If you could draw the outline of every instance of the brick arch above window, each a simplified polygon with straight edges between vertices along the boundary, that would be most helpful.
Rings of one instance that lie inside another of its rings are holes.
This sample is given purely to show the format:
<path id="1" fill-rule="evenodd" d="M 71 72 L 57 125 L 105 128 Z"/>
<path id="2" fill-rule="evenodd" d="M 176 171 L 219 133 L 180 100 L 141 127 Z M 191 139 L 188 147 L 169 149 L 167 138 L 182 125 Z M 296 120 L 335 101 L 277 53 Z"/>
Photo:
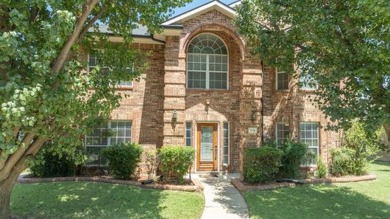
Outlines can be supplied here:
<path id="1" fill-rule="evenodd" d="M 228 57 L 228 51 L 226 46 L 222 39 L 211 33 L 203 33 L 194 37 L 190 43 L 187 52 L 187 88 L 198 89 L 228 89 L 228 68 L 229 64 Z"/>
<path id="2" fill-rule="evenodd" d="M 244 39 L 239 36 L 237 32 L 230 27 L 222 24 L 211 23 L 213 24 L 204 24 L 198 25 L 193 28 L 187 29 L 184 31 L 185 35 L 181 40 L 181 44 L 180 47 L 183 52 L 187 55 L 189 45 L 195 37 L 201 34 L 209 33 L 214 34 L 223 40 L 227 44 L 229 49 L 233 46 L 237 48 L 240 54 L 241 61 L 244 61 L 247 54 Z"/>

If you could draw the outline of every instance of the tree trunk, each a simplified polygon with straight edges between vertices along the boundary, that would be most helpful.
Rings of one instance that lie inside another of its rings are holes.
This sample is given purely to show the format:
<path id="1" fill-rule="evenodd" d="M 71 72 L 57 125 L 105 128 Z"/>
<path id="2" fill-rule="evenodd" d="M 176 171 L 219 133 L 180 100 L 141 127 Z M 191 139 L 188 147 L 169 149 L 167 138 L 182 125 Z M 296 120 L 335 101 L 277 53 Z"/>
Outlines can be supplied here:
<path id="1" fill-rule="evenodd" d="M 387 144 L 390 144 L 390 123 L 386 123 L 383 125 L 387 136 Z"/>
<path id="2" fill-rule="evenodd" d="M 20 174 L 24 169 L 24 165 L 18 165 L 20 166 L 15 166 L 14 170 L 11 173 L 8 178 L 0 182 L 0 218 L 2 219 L 6 219 L 11 217 L 10 200 L 11 193 L 14 185 Z"/>

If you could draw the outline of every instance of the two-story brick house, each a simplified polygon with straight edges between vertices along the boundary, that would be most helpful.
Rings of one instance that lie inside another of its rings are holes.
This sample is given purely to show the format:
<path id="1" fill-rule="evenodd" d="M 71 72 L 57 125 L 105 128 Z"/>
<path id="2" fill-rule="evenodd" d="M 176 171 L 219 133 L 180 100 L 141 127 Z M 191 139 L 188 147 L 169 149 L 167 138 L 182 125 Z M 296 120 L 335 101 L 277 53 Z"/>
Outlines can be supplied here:
<path id="1" fill-rule="evenodd" d="M 243 148 L 261 145 L 263 141 L 269 139 L 284 140 L 289 136 L 307 143 L 310 151 L 326 160 L 329 160 L 329 149 L 339 144 L 339 133 L 324 130 L 328 120 L 309 100 L 315 86 L 297 87 L 297 81 L 286 72 L 278 70 L 270 66 L 263 65 L 260 57 L 252 55 L 245 41 L 237 32 L 232 20 L 237 16 L 234 6 L 240 2 L 226 5 L 216 0 L 167 20 L 161 24 L 163 32 L 155 35 L 149 34 L 146 29 L 141 27 L 133 32 L 134 42 L 138 48 L 151 52 L 150 65 L 139 81 L 124 84 L 119 91 L 129 96 L 123 99 L 119 108 L 113 111 L 108 128 L 116 130 L 115 136 L 105 138 L 97 144 L 87 140 L 101 138 L 101 130 L 108 127 L 96 128 L 86 141 L 87 150 L 92 154 L 98 152 L 99 148 L 122 141 L 129 141 L 141 144 L 147 149 L 157 148 L 167 145 L 185 145 L 196 149 L 196 160 L 193 167 L 193 172 L 208 171 L 223 171 L 225 166 L 232 172 L 238 172 L 242 169 Z M 93 160 L 88 164 L 99 164 L 99 159 Z"/>

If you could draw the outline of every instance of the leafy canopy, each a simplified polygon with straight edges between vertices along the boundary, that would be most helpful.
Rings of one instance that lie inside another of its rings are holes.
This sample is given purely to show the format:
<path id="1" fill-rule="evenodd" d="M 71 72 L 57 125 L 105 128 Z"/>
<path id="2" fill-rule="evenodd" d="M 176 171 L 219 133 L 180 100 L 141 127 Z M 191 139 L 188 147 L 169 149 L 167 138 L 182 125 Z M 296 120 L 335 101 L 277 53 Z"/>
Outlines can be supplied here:
<path id="1" fill-rule="evenodd" d="M 117 107 L 121 96 L 115 92 L 115 85 L 121 81 L 128 81 L 139 76 L 140 72 L 145 68 L 144 60 L 145 54 L 131 48 L 132 30 L 140 25 L 148 26 L 150 33 L 158 31 L 159 25 L 170 14 L 165 11 L 171 11 L 172 7 L 182 6 L 186 0 L 166 0 L 162 1 L 154 0 L 149 1 L 131 0 L 114 1 L 110 0 L 68 0 L 64 1 L 42 0 L 21 1 L 1 0 L 0 5 L 0 101 L 1 105 L 0 114 L 0 154 L 5 159 L 21 147 L 22 138 L 16 141 L 21 129 L 25 135 L 32 134 L 34 139 L 41 137 L 46 139 L 65 136 L 64 141 L 74 141 L 99 117 L 107 117 L 113 108 Z M 104 53 L 104 61 L 87 74 L 87 53 Z M 121 45 L 110 43 L 107 34 L 100 33 L 100 26 L 108 26 L 109 34 L 123 37 L 124 41 Z"/>
<path id="2" fill-rule="evenodd" d="M 338 121 L 338 126 L 349 127 L 353 118 L 358 118 L 366 124 L 368 130 L 375 130 L 377 126 L 390 121 L 390 5 L 388 0 L 331 0 L 327 1 L 319 0 L 243 0 L 241 5 L 238 9 L 238 17 L 236 23 L 241 34 L 246 37 L 254 52 L 260 55 L 262 60 L 267 64 L 288 69 L 292 72 L 300 68 L 302 75 L 310 74 L 319 84 L 316 101 L 327 116 L 333 121 Z M 298 67 L 293 69 L 293 63 Z"/>

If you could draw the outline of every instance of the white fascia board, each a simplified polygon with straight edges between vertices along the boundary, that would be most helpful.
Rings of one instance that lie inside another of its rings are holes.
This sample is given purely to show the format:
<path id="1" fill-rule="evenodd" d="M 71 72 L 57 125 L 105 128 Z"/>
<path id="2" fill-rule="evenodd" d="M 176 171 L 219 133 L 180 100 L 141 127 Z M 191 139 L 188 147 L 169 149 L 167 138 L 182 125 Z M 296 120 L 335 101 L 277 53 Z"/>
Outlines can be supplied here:
<path id="1" fill-rule="evenodd" d="M 232 18 L 237 16 L 237 14 L 235 10 L 223 4 L 218 1 L 212 1 L 212 2 L 197 8 L 193 10 L 191 10 L 185 13 L 171 19 L 161 24 L 164 25 L 170 25 L 175 23 L 179 21 L 184 21 L 196 16 L 196 15 L 215 9 L 228 16 Z"/>
<path id="2" fill-rule="evenodd" d="M 165 43 L 154 40 L 150 37 L 141 37 L 133 36 L 132 42 L 135 43 L 153 44 L 157 44 L 162 45 Z M 123 38 L 121 37 L 113 36 L 109 36 L 109 41 L 111 42 L 118 43 L 123 42 Z"/>

